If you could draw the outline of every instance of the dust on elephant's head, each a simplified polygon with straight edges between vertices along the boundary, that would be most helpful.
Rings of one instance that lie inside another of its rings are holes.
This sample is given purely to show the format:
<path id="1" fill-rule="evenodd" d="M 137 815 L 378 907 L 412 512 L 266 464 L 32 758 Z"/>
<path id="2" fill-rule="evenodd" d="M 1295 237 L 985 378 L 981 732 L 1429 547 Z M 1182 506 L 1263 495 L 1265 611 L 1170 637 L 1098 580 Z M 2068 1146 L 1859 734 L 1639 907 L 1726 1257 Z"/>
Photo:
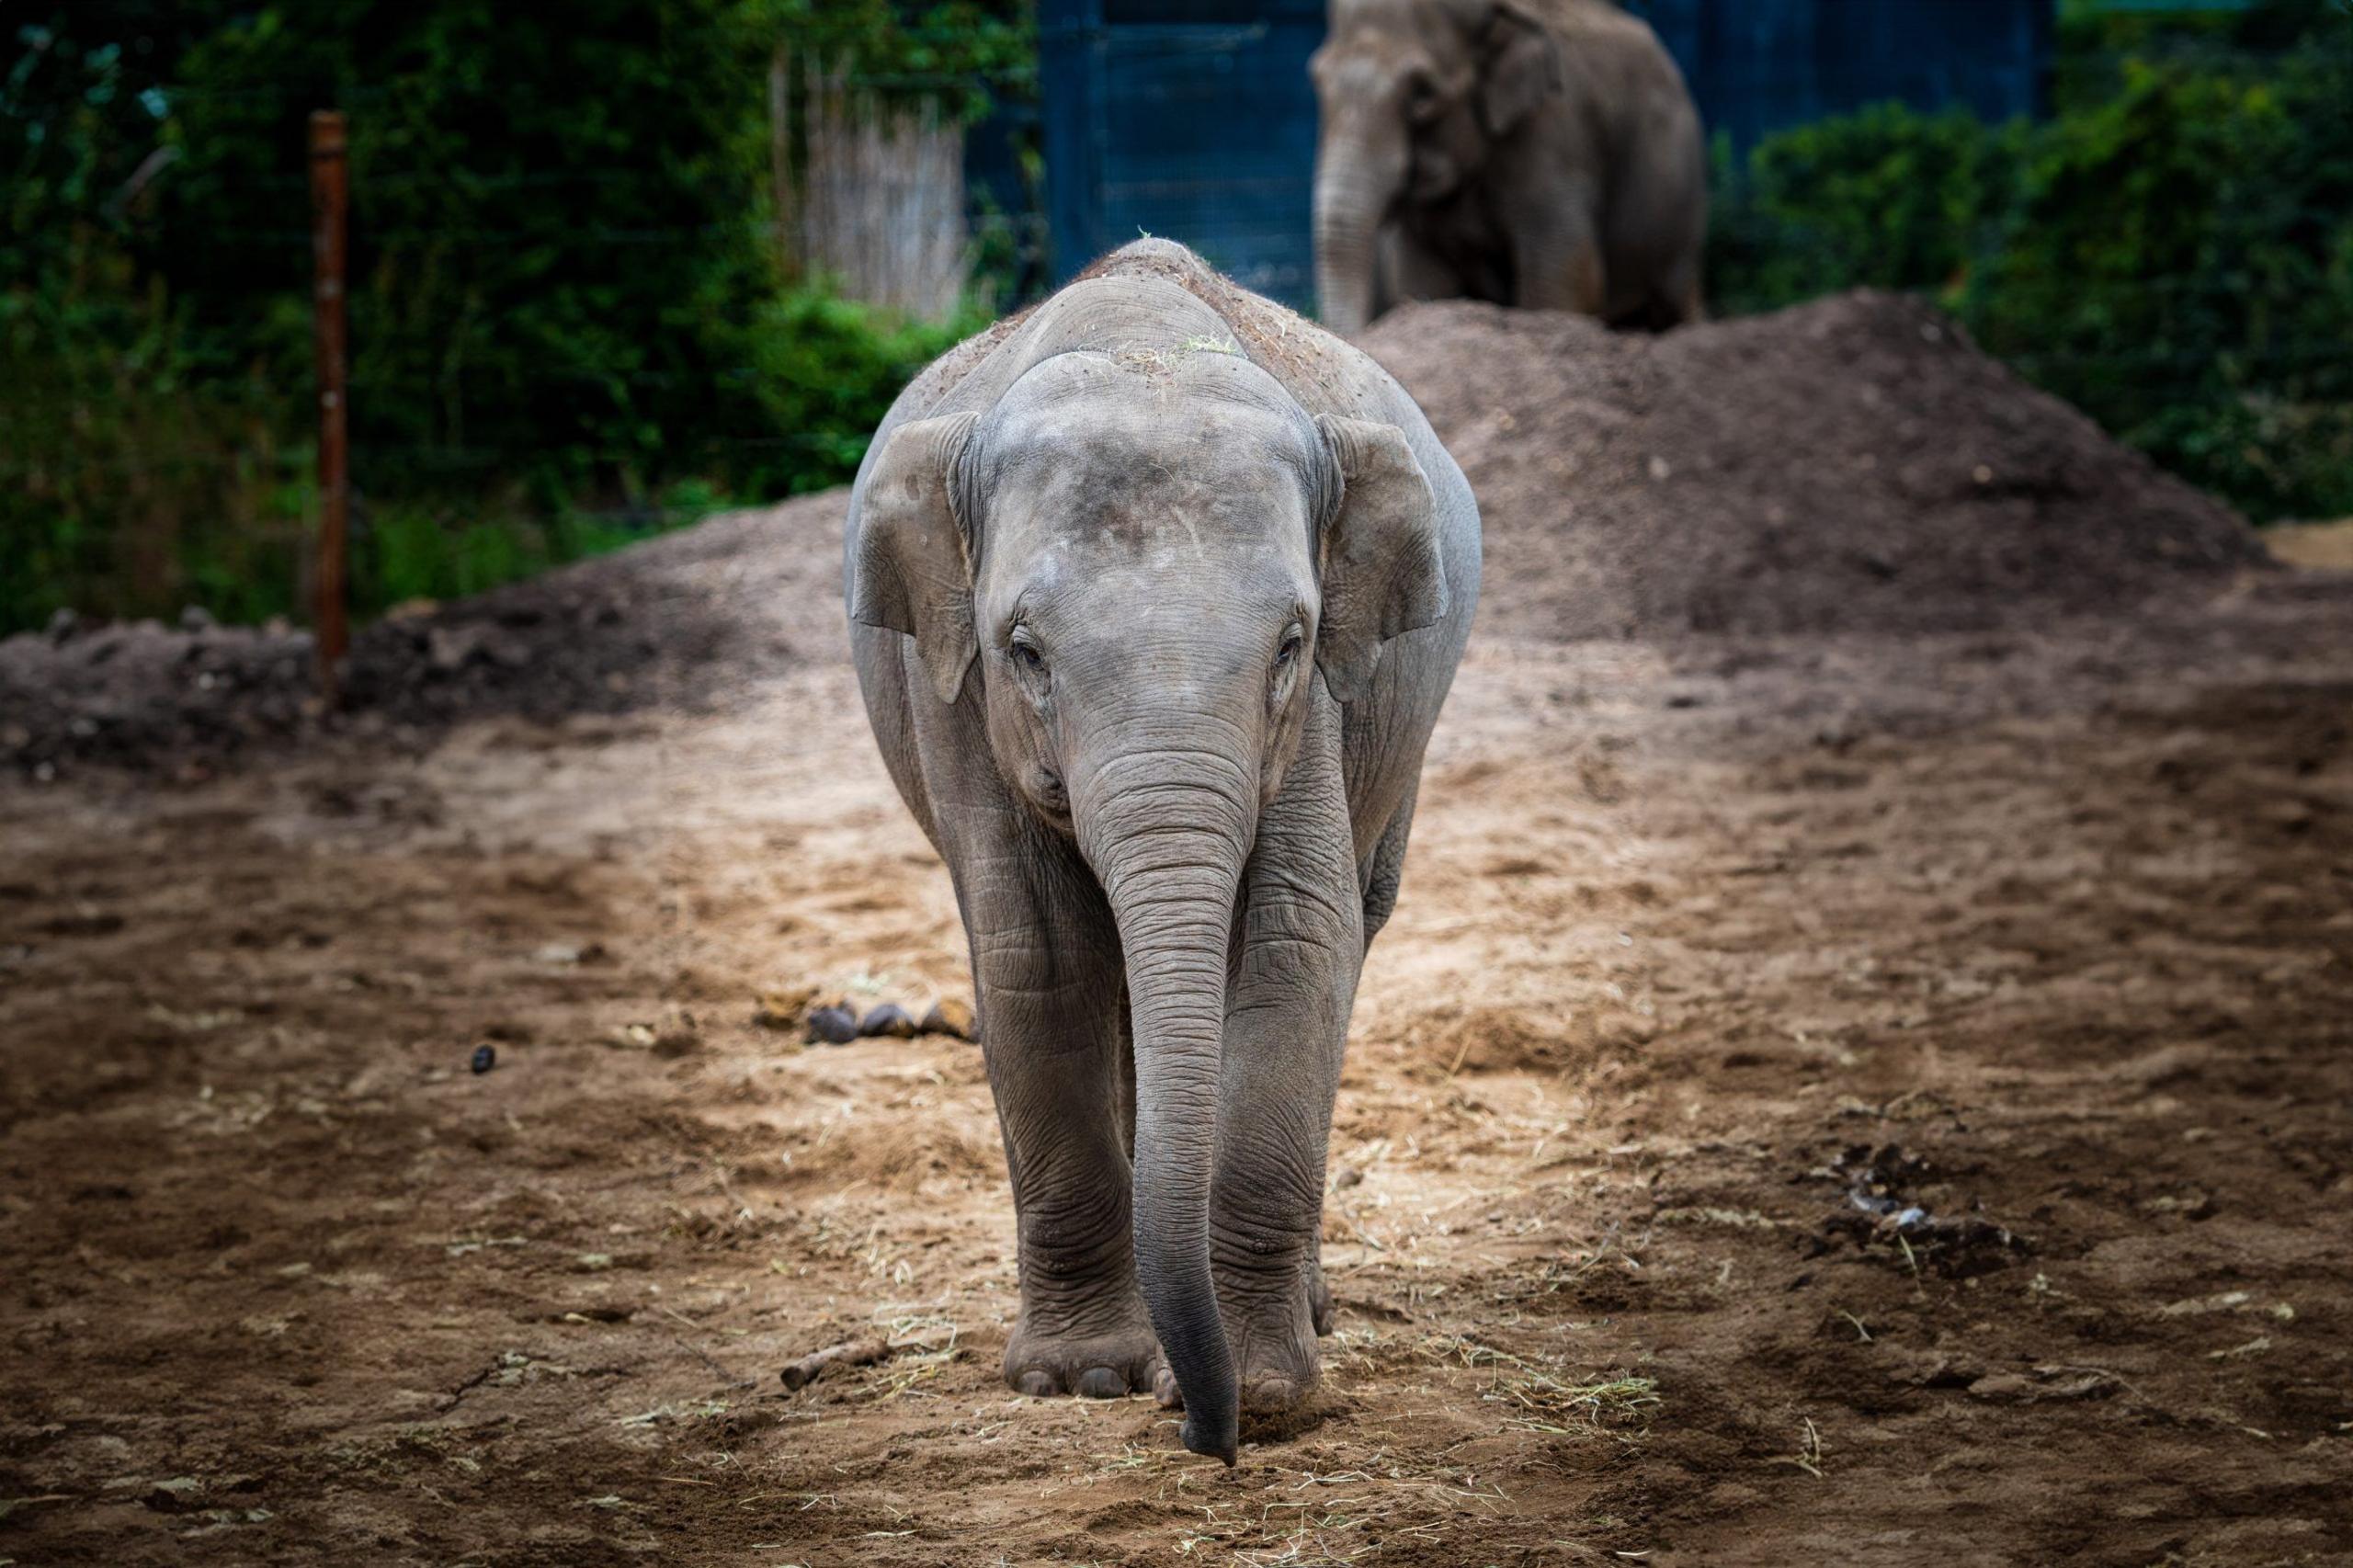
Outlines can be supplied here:
<path id="1" fill-rule="evenodd" d="M 1086 838 L 1089 803 L 1134 786 L 1153 757 L 1192 753 L 1192 785 L 1230 791 L 1236 813 L 1251 816 L 1276 794 L 1294 752 L 1313 669 L 1342 702 L 1365 690 L 1384 639 L 1438 620 L 1446 603 L 1430 490 L 1401 432 L 1390 426 L 1306 414 L 1274 380 L 1226 342 L 1124 353 L 1063 352 L 1031 367 L 991 409 L 915 421 L 892 434 L 868 482 L 852 599 L 856 619 L 912 634 L 935 697 L 952 703 L 975 681 L 1001 773 L 1042 817 Z"/>

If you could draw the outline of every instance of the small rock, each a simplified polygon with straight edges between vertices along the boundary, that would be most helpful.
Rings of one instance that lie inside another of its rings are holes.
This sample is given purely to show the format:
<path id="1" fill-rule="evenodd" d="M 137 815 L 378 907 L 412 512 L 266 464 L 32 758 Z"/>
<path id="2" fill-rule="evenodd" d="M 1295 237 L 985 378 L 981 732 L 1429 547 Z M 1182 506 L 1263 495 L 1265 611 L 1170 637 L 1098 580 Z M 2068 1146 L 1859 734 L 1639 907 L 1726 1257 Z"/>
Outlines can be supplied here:
<path id="1" fill-rule="evenodd" d="M 213 616 L 201 606 L 191 605 L 184 608 L 179 619 L 179 629 L 186 633 L 200 633 L 214 629 L 217 623 Z"/>
<path id="2" fill-rule="evenodd" d="M 483 652 L 489 636 L 488 629 L 479 626 L 431 627 L 426 633 L 427 662 L 435 671 L 449 673 L 460 669 Z"/>
<path id="3" fill-rule="evenodd" d="M 80 618 L 71 608 L 61 608 L 54 612 L 48 624 L 46 633 L 51 642 L 61 644 L 72 639 L 81 629 Z"/>
<path id="4" fill-rule="evenodd" d="M 1891 1381 L 1910 1386 L 1931 1388 L 1965 1388 L 1987 1377 L 1984 1368 L 1969 1358 L 1932 1349 L 1910 1349 L 1895 1346 L 1883 1346 L 1876 1356 Z"/>
<path id="5" fill-rule="evenodd" d="M 832 1006 L 813 1009 L 807 1016 L 807 1040 L 813 1043 L 845 1044 L 857 1038 L 858 1033 L 858 1021 L 856 1014 L 847 1006 Z"/>
<path id="6" fill-rule="evenodd" d="M 142 1500 L 149 1508 L 163 1512 L 179 1512 L 194 1506 L 195 1501 L 203 1491 L 202 1483 L 195 1478 L 183 1476 L 156 1482 L 149 1488 Z"/>
<path id="7" fill-rule="evenodd" d="M 944 1035 L 969 1040 L 975 1038 L 973 1011 L 970 1005 L 960 998 L 943 997 L 935 1003 L 922 1019 L 919 1028 L 921 1033 Z"/>
<path id="8" fill-rule="evenodd" d="M 2285 832 L 2297 833 L 2309 828 L 2314 821 L 2315 812 L 2310 804 L 2301 800 L 2284 799 L 2268 802 L 2256 812 L 2260 819 Z"/>
<path id="9" fill-rule="evenodd" d="M 885 1003 L 875 1007 L 867 1014 L 858 1026 L 858 1035 L 870 1038 L 913 1039 L 918 1031 L 917 1021 L 905 1008 L 894 1003 Z"/>
<path id="10" fill-rule="evenodd" d="M 2114 1374 L 2099 1369 L 2045 1366 L 2035 1368 L 2031 1375 L 2015 1372 L 1992 1374 L 1978 1378 L 1966 1387 L 1969 1396 L 1995 1403 L 2026 1403 L 2093 1400 L 2109 1397 L 2123 1386 Z"/>
<path id="11" fill-rule="evenodd" d="M 472 1052 L 470 1064 L 472 1072 L 476 1075 L 486 1074 L 494 1069 L 496 1062 L 496 1051 L 494 1047 L 487 1042 L 478 1046 Z"/>

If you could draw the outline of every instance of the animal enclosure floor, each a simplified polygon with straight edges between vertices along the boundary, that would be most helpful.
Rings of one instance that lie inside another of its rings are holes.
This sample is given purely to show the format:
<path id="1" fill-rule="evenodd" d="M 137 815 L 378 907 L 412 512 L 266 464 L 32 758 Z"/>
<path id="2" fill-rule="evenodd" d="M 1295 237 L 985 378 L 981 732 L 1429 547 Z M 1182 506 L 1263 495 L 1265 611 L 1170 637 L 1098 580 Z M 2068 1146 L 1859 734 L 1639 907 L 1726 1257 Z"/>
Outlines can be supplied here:
<path id="1" fill-rule="evenodd" d="M 806 983 L 874 1002 L 969 994 L 948 878 L 886 785 L 844 666 L 810 666 L 722 715 L 469 725 L 418 760 L 328 745 L 194 789 L 0 787 L 0 1560 L 24 1563 L 1521 1563 L 2353 1562 L 2353 662 L 2343 596 L 2274 584 L 2197 620 L 1956 638 L 1559 646 L 1477 639 L 1431 756 L 1399 913 L 1368 964 L 1334 1138 L 1324 1256 L 1340 1307 L 1322 1391 L 1296 1419 L 1250 1429 L 1238 1470 L 1185 1455 L 1153 1403 L 1017 1398 L 997 1371 L 1014 1306 L 1008 1188 L 978 1050 L 939 1039 L 804 1048 L 750 1021 L 758 992 Z M 820 1346 L 881 1335 L 896 1354 L 786 1393 L 779 1368 Z"/>

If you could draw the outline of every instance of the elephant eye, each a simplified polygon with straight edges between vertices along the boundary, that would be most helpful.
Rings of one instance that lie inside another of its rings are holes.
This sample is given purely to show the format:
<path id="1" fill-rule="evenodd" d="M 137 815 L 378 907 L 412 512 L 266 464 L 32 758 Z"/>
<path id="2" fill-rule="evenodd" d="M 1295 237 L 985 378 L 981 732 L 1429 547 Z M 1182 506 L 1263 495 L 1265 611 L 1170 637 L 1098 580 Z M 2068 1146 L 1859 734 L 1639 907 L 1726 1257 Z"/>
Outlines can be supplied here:
<path id="1" fill-rule="evenodd" d="M 1279 671 L 1287 669 L 1295 663 L 1303 646 L 1303 633 L 1300 628 L 1294 626 L 1286 631 L 1276 656 L 1276 667 Z"/>
<path id="2" fill-rule="evenodd" d="M 1406 105 L 1409 115 L 1417 121 L 1426 121 L 1433 116 L 1438 107 L 1438 96 L 1434 80 L 1426 73 L 1416 72 L 1406 83 Z"/>
<path id="3" fill-rule="evenodd" d="M 1033 674 L 1043 674 L 1045 663 L 1041 653 L 1026 632 L 1017 629 L 1009 642 L 1009 655 L 1016 664 Z"/>

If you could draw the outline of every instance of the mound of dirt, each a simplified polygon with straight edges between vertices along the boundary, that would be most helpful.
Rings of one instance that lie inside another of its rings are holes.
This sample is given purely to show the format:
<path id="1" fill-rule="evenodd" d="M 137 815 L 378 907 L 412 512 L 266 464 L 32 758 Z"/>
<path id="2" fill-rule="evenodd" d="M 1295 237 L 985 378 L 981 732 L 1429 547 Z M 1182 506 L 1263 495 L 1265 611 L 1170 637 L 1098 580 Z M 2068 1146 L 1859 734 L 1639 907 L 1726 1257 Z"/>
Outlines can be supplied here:
<path id="1" fill-rule="evenodd" d="M 2251 530 L 2223 505 L 2160 472 L 2064 403 L 2035 390 L 1976 349 L 1952 320 L 1909 297 L 1860 291 L 1758 317 L 1698 325 L 1655 337 L 1614 334 L 1582 317 L 1454 301 L 1407 306 L 1373 324 L 1361 343 L 1415 395 L 1471 481 L 1481 503 L 1488 557 L 1482 629 L 1562 640 L 1717 632 L 1975 631 L 2052 613 L 2109 609 L 2167 588 L 2211 584 L 2268 560 Z"/>
<path id="2" fill-rule="evenodd" d="M 347 662 L 340 712 L 324 716 L 316 697 L 312 639 L 307 631 L 223 629 L 195 613 L 177 630 L 149 622 L 84 629 L 65 616 L 51 631 L 0 640 L 0 757 L 40 778 L 87 764 L 156 776 L 198 776 L 256 744 L 296 736 L 319 726 L 429 732 L 467 718 L 505 714 L 546 722 L 654 703 L 691 710 L 710 707 L 725 691 L 839 653 L 838 567 L 844 492 L 835 491 L 758 511 L 739 513 L 465 600 L 398 611 L 357 634 Z"/>
<path id="3" fill-rule="evenodd" d="M 194 616 L 178 631 L 153 621 L 85 629 L 72 616 L 61 614 L 49 631 L 0 640 L 0 756 L 43 779 L 78 761 L 165 773 L 195 760 L 235 753 L 257 739 L 292 734 L 317 717 L 312 638 L 307 631 L 221 628 Z"/>
<path id="4" fill-rule="evenodd" d="M 1455 301 L 1405 308 L 1374 325 L 1365 344 L 1416 396 L 1478 491 L 1488 539 L 1483 631 L 1552 640 L 1731 633 L 1974 631 L 2058 612 L 2110 610 L 2170 587 L 2211 585 L 2269 557 L 2234 514 L 2120 447 L 2074 409 L 2029 387 L 1975 349 L 1949 318 L 1902 296 L 1858 292 L 1768 316 L 1687 328 L 1658 338 L 1615 335 L 1583 318 Z M 339 713 L 323 717 L 313 698 L 307 633 L 142 625 L 24 635 L 0 642 L 0 758 L 37 776 L 91 763 L 163 776 L 200 775 L 244 749 L 323 726 L 427 733 L 473 716 L 511 715 L 544 722 L 644 706 L 709 709 L 728 691 L 839 653 L 838 545 L 846 490 L 738 514 L 471 599 L 389 616 L 356 638 Z"/>

